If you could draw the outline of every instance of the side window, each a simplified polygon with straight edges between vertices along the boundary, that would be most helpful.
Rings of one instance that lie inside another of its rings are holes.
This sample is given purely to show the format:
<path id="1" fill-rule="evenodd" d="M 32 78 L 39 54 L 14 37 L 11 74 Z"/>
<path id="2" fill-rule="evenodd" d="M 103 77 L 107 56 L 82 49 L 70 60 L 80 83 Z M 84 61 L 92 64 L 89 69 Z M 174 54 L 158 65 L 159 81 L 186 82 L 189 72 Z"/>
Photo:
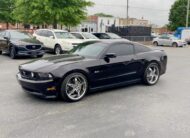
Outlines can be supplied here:
<path id="1" fill-rule="evenodd" d="M 5 33 L 6 32 L 0 32 L 0 37 L 3 38 Z"/>
<path id="2" fill-rule="evenodd" d="M 4 34 L 4 37 L 10 38 L 10 33 L 6 31 Z"/>
<path id="3" fill-rule="evenodd" d="M 46 33 L 46 37 L 48 37 L 53 36 L 54 38 L 54 34 L 50 31 L 47 31 Z"/>
<path id="4" fill-rule="evenodd" d="M 73 33 L 71 34 L 74 35 L 76 38 L 80 39 L 84 39 L 81 34 Z"/>
<path id="5" fill-rule="evenodd" d="M 42 34 L 44 37 L 48 37 L 48 31 L 44 30 L 43 29 Z"/>
<path id="6" fill-rule="evenodd" d="M 141 45 L 135 45 L 135 53 L 136 53 L 139 54 L 137 53 L 149 52 L 151 49 L 145 46 Z"/>
<path id="7" fill-rule="evenodd" d="M 40 36 L 42 36 L 42 30 L 37 30 L 36 34 Z"/>
<path id="8" fill-rule="evenodd" d="M 111 46 L 111 47 L 108 51 L 107 53 L 114 53 L 118 56 L 122 56 L 133 55 L 134 54 L 134 50 L 133 45 L 129 44 L 116 44 L 118 45 Z"/>
<path id="9" fill-rule="evenodd" d="M 110 37 L 106 34 L 100 34 L 100 39 L 110 39 Z"/>

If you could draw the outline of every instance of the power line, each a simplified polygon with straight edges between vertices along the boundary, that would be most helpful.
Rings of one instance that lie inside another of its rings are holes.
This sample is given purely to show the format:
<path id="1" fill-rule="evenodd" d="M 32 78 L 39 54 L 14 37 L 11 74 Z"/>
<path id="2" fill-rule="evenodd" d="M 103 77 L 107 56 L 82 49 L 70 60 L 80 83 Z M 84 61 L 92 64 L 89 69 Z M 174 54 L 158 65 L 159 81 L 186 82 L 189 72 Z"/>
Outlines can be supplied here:
<path id="1" fill-rule="evenodd" d="M 169 10 L 165 9 L 160 9 L 150 8 L 144 7 L 134 6 L 128 5 L 130 8 L 141 9 L 148 10 L 152 10 L 164 12 L 169 12 Z M 97 4 L 95 5 L 100 6 L 113 7 L 121 7 L 126 8 L 127 5 L 119 5 L 107 4 Z"/>

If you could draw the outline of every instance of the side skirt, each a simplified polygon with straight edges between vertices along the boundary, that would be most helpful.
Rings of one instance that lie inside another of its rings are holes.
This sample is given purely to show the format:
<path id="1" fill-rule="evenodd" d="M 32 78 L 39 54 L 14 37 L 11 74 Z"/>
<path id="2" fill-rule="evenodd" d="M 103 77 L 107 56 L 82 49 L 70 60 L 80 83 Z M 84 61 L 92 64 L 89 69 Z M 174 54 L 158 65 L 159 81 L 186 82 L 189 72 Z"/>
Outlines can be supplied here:
<path id="1" fill-rule="evenodd" d="M 140 77 L 139 79 L 131 80 L 132 81 L 127 81 L 119 83 L 118 83 L 107 85 L 102 86 L 98 87 L 90 88 L 90 92 L 93 92 L 99 90 L 103 90 L 117 87 L 120 87 L 132 84 L 139 82 L 141 82 L 141 81 Z"/>

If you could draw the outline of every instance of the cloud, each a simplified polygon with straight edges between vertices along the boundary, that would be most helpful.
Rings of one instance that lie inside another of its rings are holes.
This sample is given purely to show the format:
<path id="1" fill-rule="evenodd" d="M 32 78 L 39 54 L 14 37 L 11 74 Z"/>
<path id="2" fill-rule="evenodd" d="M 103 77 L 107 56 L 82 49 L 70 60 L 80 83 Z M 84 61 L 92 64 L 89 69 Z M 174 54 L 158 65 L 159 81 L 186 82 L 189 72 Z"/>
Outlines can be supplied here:
<path id="1" fill-rule="evenodd" d="M 176 1 L 174 0 L 129 0 L 129 16 L 131 17 L 140 18 L 144 17 L 144 19 L 147 19 L 152 23 L 160 25 L 164 25 L 168 23 L 169 11 L 171 7 L 171 5 Z M 95 6 L 90 8 L 88 8 L 89 14 L 93 14 L 98 12 L 102 12 L 113 15 L 117 17 L 126 17 L 126 6 L 127 0 L 88 0 L 95 3 Z"/>

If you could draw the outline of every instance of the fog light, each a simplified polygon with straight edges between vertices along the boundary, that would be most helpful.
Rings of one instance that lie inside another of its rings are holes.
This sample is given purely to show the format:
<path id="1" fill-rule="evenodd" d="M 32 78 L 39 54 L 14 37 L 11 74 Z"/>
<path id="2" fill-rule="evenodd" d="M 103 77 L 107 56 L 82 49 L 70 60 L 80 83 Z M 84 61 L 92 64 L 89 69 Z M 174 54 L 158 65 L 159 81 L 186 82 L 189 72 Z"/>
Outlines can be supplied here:
<path id="1" fill-rule="evenodd" d="M 46 89 L 48 90 L 46 91 L 55 91 L 56 89 L 56 87 L 51 87 Z"/>

